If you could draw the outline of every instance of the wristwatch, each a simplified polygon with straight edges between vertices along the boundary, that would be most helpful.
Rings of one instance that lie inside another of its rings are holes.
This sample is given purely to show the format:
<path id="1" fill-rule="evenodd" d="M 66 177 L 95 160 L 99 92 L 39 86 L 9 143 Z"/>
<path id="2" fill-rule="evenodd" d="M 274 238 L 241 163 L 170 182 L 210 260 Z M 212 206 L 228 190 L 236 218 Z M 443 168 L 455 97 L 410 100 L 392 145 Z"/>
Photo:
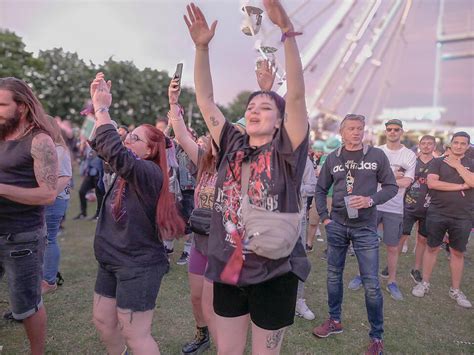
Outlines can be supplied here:
<path id="1" fill-rule="evenodd" d="M 370 197 L 369 196 L 369 200 L 368 204 L 369 208 L 372 207 L 373 207 L 374 203 L 373 199 Z"/>

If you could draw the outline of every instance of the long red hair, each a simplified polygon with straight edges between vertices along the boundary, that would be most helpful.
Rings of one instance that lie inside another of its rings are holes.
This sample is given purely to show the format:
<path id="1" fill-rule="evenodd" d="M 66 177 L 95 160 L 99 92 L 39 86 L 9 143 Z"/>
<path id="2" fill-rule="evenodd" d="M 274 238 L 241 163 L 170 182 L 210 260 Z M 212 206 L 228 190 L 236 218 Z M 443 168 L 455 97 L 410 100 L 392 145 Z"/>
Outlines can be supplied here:
<path id="1" fill-rule="evenodd" d="M 148 146 L 151 150 L 150 154 L 147 159 L 158 165 L 162 171 L 163 180 L 157 204 L 155 216 L 160 239 L 167 239 L 178 236 L 184 235 L 185 223 L 178 212 L 174 196 L 169 190 L 169 185 L 168 166 L 166 156 L 166 147 L 165 136 L 160 130 L 149 124 L 143 124 L 145 134 Z M 117 200 L 114 204 L 114 213 L 119 212 L 123 193 L 125 187 L 126 181 L 121 178 L 118 189 L 119 193 L 116 194 Z"/>

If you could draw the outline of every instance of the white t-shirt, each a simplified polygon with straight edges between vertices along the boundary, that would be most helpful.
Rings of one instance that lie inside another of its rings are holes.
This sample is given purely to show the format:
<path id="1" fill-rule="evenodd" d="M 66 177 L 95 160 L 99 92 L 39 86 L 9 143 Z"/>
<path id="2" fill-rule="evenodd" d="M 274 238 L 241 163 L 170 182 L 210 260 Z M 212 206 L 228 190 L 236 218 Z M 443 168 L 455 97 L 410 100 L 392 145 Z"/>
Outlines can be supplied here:
<path id="1" fill-rule="evenodd" d="M 415 153 L 404 146 L 398 150 L 389 150 L 386 145 L 378 146 L 378 148 L 382 149 L 387 156 L 391 167 L 394 173 L 400 170 L 404 171 L 404 177 L 409 177 L 412 181 L 414 180 L 416 165 L 416 157 Z M 403 202 L 406 188 L 399 188 L 397 195 L 385 203 L 377 206 L 377 210 L 399 214 L 403 214 Z"/>

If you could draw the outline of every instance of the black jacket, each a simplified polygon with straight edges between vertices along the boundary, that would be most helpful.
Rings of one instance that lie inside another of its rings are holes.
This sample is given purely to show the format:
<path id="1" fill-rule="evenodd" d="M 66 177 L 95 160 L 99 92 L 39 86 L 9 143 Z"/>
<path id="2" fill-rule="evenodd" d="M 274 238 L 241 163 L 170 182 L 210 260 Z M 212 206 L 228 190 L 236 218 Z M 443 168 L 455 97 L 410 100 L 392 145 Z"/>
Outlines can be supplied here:
<path id="1" fill-rule="evenodd" d="M 359 217 L 354 219 L 348 218 L 344 200 L 344 196 L 348 196 L 346 185 L 346 172 L 343 168 L 343 161 L 341 155 L 343 146 L 337 150 L 329 154 L 322 167 L 318 180 L 316 191 L 316 202 L 317 210 L 322 221 L 329 218 L 341 224 L 351 227 L 376 226 L 376 205 L 384 203 L 394 197 L 398 191 L 398 187 L 388 159 L 384 152 L 380 149 L 374 147 L 363 145 L 363 157 L 356 170 L 352 195 L 369 196 L 373 199 L 374 204 L 371 208 L 359 209 Z M 334 183 L 332 207 L 330 218 L 329 216 L 326 197 L 329 189 Z M 381 190 L 377 191 L 379 182 L 381 185 Z"/>
<path id="2" fill-rule="evenodd" d="M 131 151 L 124 147 L 116 130 L 113 125 L 104 125 L 97 129 L 96 136 L 91 145 L 94 150 L 110 164 L 117 177 L 105 196 L 100 212 L 95 236 L 94 247 L 96 258 L 99 262 L 113 265 L 138 266 L 167 263 L 166 256 L 163 243 L 158 238 L 159 233 L 155 222 L 156 208 L 163 180 L 163 174 L 159 166 L 151 161 L 138 159 Z M 120 179 L 126 180 L 126 186 L 122 200 L 120 213 L 116 214 L 112 210 Z"/>

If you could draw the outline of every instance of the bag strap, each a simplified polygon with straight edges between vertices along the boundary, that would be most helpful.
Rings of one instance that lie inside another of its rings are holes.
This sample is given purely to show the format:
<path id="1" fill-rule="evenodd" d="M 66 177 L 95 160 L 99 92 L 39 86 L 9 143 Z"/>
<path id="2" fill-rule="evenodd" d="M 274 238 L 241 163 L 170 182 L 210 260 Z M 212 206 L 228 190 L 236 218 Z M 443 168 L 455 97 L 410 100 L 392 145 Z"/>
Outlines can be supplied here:
<path id="1" fill-rule="evenodd" d="M 241 174 L 241 189 L 242 197 L 248 195 L 248 188 L 250 177 L 250 163 L 248 162 L 244 162 L 242 163 Z"/>

